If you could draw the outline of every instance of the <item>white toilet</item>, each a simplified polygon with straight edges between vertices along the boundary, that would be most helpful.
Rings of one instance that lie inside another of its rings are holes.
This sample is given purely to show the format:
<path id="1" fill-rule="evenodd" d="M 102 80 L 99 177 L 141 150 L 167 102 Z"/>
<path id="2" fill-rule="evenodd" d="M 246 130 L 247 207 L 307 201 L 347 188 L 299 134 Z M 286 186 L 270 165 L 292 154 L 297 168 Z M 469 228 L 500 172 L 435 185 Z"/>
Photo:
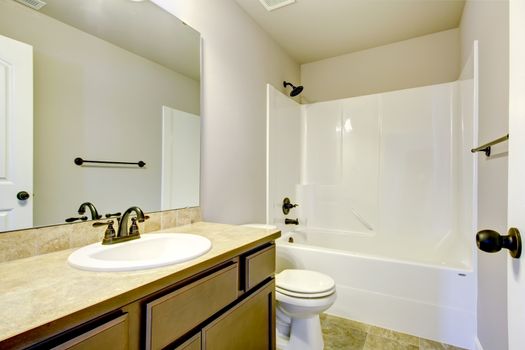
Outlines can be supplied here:
<path id="1" fill-rule="evenodd" d="M 319 314 L 327 309 L 335 302 L 336 296 L 335 283 L 333 279 L 326 275 L 314 271 L 294 269 L 287 269 L 276 275 L 277 323 L 277 348 L 283 350 L 322 350 L 324 346 L 321 329 Z"/>
<path id="2" fill-rule="evenodd" d="M 277 306 L 276 310 L 277 336 L 277 350 L 322 350 L 324 346 L 320 322 L 319 314 L 328 309 L 336 301 L 336 294 L 335 281 L 327 275 L 314 271 L 298 269 L 286 269 L 276 275 L 276 294 Z M 277 226 L 258 224 L 247 224 L 242 226 L 266 229 L 275 229 Z"/>

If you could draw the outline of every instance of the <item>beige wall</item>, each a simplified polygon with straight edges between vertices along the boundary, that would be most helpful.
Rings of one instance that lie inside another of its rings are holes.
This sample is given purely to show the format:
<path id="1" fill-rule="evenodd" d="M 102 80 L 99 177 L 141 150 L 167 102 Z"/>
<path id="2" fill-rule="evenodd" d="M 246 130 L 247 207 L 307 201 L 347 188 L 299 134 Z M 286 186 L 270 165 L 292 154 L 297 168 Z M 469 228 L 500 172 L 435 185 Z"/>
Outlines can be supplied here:
<path id="1" fill-rule="evenodd" d="M 147 211 L 160 210 L 161 130 L 161 109 L 164 105 L 198 114 L 200 88 L 198 82 L 163 67 L 102 40 L 78 30 L 9 0 L 0 0 L 0 34 L 28 43 L 34 47 L 34 131 L 35 135 L 34 152 L 34 223 L 39 226 L 63 221 L 67 216 L 75 216 L 79 205 L 84 201 L 92 201 L 102 213 L 122 211 L 132 205 L 138 205 Z M 72 163 L 75 157 L 90 159 L 133 161 L 144 160 L 147 164 L 146 169 L 80 168 Z"/>
<path id="2" fill-rule="evenodd" d="M 204 220 L 231 223 L 263 222 L 265 218 L 266 158 L 266 82 L 280 89 L 284 80 L 299 81 L 300 75 L 299 65 L 293 60 L 232 0 L 195 0 L 187 1 L 153 0 L 202 33 L 203 40 L 202 113 L 203 120 L 202 147 L 201 205 Z"/>
<path id="3" fill-rule="evenodd" d="M 308 102 L 316 102 L 363 95 L 447 82 L 456 80 L 460 72 L 459 65 L 460 50 L 458 29 L 453 29 L 395 43 L 301 65 L 301 83 L 305 86 L 304 99 Z"/>
<path id="4" fill-rule="evenodd" d="M 502 136 L 508 132 L 508 94 L 509 10 L 507 1 L 467 1 L 460 26 L 462 64 L 466 61 L 470 55 L 473 40 L 479 40 L 479 142 L 483 143 Z M 484 350 L 502 350 L 508 348 L 507 331 L 507 282 L 506 253 L 490 254 L 478 252 L 478 306 L 477 310 L 478 324 L 478 337 Z M 506 232 L 507 220 L 507 145 L 493 147 L 494 155 L 489 158 L 479 155 L 478 176 L 478 229 L 494 229 L 501 233 Z"/>

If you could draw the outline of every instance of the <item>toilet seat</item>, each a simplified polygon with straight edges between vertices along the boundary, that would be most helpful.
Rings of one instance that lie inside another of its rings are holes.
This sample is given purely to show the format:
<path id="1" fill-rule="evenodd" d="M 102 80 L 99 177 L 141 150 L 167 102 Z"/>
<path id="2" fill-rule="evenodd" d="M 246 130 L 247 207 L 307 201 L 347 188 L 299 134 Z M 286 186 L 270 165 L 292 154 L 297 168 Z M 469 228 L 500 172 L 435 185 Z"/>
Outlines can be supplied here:
<path id="1" fill-rule="evenodd" d="M 334 293 L 335 293 L 335 288 L 324 292 L 316 293 L 300 293 L 292 291 L 287 290 L 276 286 L 276 292 L 292 297 L 299 298 L 308 298 L 306 299 L 315 298 L 322 298 L 330 295 Z"/>
<path id="2" fill-rule="evenodd" d="M 334 293 L 335 289 L 335 282 L 331 277 L 315 271 L 296 269 L 286 269 L 276 275 L 276 289 L 284 294 L 291 296 L 307 298 L 314 298 L 323 297 Z"/>
<path id="3" fill-rule="evenodd" d="M 335 291 L 331 294 L 327 296 L 319 298 L 299 298 L 291 296 L 281 293 L 277 291 L 276 294 L 276 300 L 281 303 L 287 303 L 287 304 L 306 309 L 322 307 L 326 305 L 330 305 L 336 300 L 336 295 Z"/>

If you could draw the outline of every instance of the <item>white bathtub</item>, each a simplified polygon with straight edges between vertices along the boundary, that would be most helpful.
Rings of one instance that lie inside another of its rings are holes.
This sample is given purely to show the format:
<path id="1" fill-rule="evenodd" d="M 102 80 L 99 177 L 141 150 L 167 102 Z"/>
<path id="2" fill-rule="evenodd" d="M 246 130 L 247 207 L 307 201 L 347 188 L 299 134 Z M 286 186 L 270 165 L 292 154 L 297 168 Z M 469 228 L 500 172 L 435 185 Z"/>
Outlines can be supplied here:
<path id="1" fill-rule="evenodd" d="M 472 349 L 475 335 L 475 277 L 472 271 L 469 257 L 469 248 L 459 242 L 445 241 L 432 244 L 402 239 L 390 240 L 386 237 L 362 234 L 353 234 L 345 232 L 328 232 L 311 231 L 286 233 L 277 241 L 277 271 L 287 268 L 302 268 L 318 271 L 331 276 L 336 281 L 338 298 L 327 313 L 462 347 Z M 287 242 L 291 237 L 295 243 Z M 433 248 L 424 250 L 424 246 Z"/>

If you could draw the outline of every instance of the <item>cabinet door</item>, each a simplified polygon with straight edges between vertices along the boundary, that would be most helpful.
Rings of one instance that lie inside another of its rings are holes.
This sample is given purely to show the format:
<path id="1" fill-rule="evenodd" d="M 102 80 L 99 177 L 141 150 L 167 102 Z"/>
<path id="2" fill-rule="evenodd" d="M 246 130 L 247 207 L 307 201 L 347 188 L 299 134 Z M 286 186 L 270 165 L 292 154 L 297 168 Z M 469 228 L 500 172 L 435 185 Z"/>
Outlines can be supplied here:
<path id="1" fill-rule="evenodd" d="M 200 279 L 186 286 L 146 304 L 146 350 L 159 350 L 164 348 L 189 332 L 194 328 L 237 299 L 238 293 L 238 263 L 234 263 L 206 277 Z"/>
<path id="2" fill-rule="evenodd" d="M 227 312 L 211 323 L 202 330 L 202 349 L 215 350 L 262 350 L 275 349 L 275 289 L 274 280 L 272 280 Z"/>
<path id="3" fill-rule="evenodd" d="M 128 314 L 123 315 L 72 339 L 60 345 L 53 348 L 53 350 L 87 350 L 98 349 L 125 350 L 129 348 L 128 343 Z"/>

